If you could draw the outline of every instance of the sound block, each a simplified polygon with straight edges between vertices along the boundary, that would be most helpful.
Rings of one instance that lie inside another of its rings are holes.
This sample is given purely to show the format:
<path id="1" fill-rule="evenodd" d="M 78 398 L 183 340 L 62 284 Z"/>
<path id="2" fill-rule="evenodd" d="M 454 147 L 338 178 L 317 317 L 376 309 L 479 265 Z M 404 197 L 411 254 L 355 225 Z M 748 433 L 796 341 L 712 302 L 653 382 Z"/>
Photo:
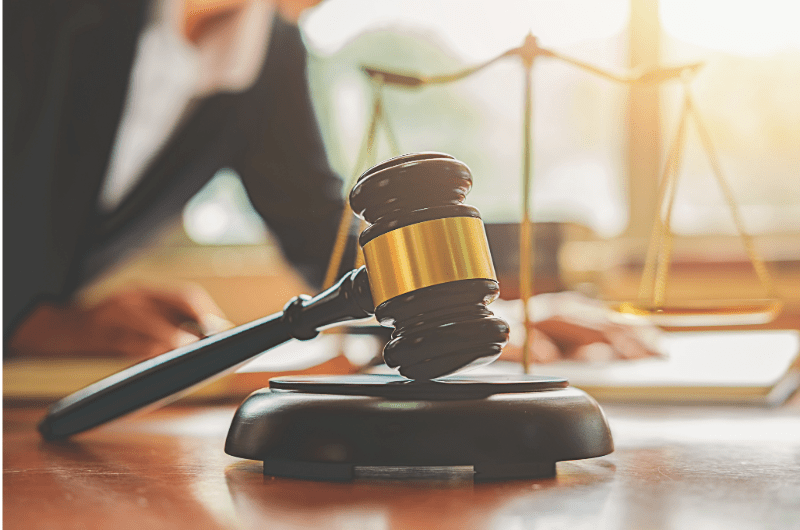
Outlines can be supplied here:
<path id="1" fill-rule="evenodd" d="M 412 381 L 397 375 L 357 375 L 353 376 L 290 376 L 271 379 L 269 388 L 254 392 L 238 408 L 227 436 L 225 452 L 236 457 L 263 461 L 265 475 L 318 480 L 347 480 L 363 476 L 414 476 L 414 470 L 466 470 L 477 480 L 554 477 L 556 462 L 602 456 L 614 451 L 609 427 L 600 406 L 588 395 L 558 378 L 530 376 L 451 376 L 431 381 Z"/>

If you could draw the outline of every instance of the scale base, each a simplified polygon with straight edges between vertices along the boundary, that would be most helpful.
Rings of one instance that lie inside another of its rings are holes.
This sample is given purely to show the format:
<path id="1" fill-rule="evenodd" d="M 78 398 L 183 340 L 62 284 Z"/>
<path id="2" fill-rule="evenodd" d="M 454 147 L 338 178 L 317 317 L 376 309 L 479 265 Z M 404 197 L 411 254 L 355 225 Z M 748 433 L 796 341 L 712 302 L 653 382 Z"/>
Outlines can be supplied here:
<path id="1" fill-rule="evenodd" d="M 554 477 L 557 461 L 598 457 L 614 451 L 609 427 L 600 406 L 586 393 L 568 386 L 565 379 L 531 376 L 449 377 L 427 382 L 410 381 L 400 376 L 382 375 L 355 376 L 283 377 L 270 380 L 270 387 L 251 394 L 236 411 L 224 448 L 229 455 L 263 462 L 266 475 L 316 480 L 349 480 L 360 477 L 392 478 L 472 474 L 474 480 L 487 480 Z"/>

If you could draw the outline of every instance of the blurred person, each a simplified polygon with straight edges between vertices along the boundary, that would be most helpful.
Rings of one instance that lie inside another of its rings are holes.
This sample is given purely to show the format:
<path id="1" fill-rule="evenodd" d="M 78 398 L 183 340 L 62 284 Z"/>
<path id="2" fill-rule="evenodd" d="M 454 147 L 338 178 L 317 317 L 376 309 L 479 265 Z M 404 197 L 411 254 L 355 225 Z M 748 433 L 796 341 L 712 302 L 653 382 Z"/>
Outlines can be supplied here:
<path id="1" fill-rule="evenodd" d="M 223 167 L 238 172 L 253 204 L 278 239 L 286 257 L 312 285 L 319 288 L 344 203 L 340 179 L 330 170 L 311 104 L 306 75 L 306 53 L 296 22 L 301 12 L 316 0 L 135 0 L 127 2 L 103 2 L 96 0 L 11 0 L 4 4 L 4 355 L 122 355 L 137 359 L 154 356 L 213 332 L 218 308 L 206 293 L 196 288 L 164 290 L 137 288 L 122 291 L 89 308 L 74 301 L 76 292 L 122 259 L 181 213 L 185 203 Z M 596 333 L 576 333 L 576 327 L 550 326 L 548 342 L 534 358 L 544 361 L 557 357 L 560 343 L 568 356 L 583 341 L 614 342 Z"/>
<path id="2" fill-rule="evenodd" d="M 277 237 L 287 258 L 315 285 L 319 286 L 343 204 L 341 181 L 329 168 L 308 92 L 305 49 L 295 22 L 301 11 L 314 1 L 171 0 L 112 2 L 90 0 L 5 2 L 4 103 L 4 340 L 5 354 L 120 354 L 138 358 L 151 356 L 184 344 L 213 329 L 213 315 L 220 313 L 209 297 L 198 289 L 159 290 L 136 288 L 120 292 L 93 307 L 82 307 L 72 300 L 77 290 L 117 263 L 182 212 L 183 205 L 223 167 L 238 172 L 252 202 Z"/>

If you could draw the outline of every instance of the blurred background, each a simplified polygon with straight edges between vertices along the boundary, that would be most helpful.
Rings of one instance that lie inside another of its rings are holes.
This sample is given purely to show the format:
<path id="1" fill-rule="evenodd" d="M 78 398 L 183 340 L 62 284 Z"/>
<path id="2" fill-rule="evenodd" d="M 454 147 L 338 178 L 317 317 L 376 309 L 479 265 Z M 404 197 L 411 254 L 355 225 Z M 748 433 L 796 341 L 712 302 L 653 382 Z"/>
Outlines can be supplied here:
<path id="1" fill-rule="evenodd" d="M 542 46 L 619 73 L 638 67 L 705 62 L 692 84 L 700 111 L 709 130 L 746 225 L 774 276 L 779 293 L 795 308 L 800 300 L 800 97 L 800 6 L 793 0 L 734 1 L 714 0 L 498 0 L 488 3 L 441 0 L 328 0 L 305 12 L 299 23 L 310 53 L 309 72 L 316 108 L 332 165 L 346 181 L 351 178 L 372 111 L 372 90 L 362 65 L 427 75 L 446 74 L 484 61 L 521 44 L 528 31 L 537 36 Z M 556 227 L 558 245 L 542 248 L 544 267 L 539 289 L 567 288 L 614 300 L 635 297 L 657 202 L 657 186 L 667 147 L 677 127 L 682 95 L 680 82 L 655 87 L 620 85 L 543 57 L 534 66 L 533 220 Z M 136 280 L 156 283 L 184 279 L 203 284 L 234 323 L 241 323 L 279 309 L 290 296 L 309 289 L 289 270 L 249 202 L 236 174 L 224 169 L 187 205 L 183 217 L 160 241 L 83 293 L 86 299 L 99 299 L 115 287 Z M 518 58 L 507 58 L 461 82 L 412 90 L 390 87 L 384 90 L 386 115 L 402 152 L 432 150 L 448 152 L 471 166 L 476 184 L 467 202 L 478 207 L 487 223 L 517 223 L 521 214 L 523 70 Z M 689 127 L 672 222 L 676 238 L 668 292 L 670 299 L 759 298 L 764 296 L 693 126 Z M 376 159 L 392 156 L 387 140 L 378 135 Z"/>

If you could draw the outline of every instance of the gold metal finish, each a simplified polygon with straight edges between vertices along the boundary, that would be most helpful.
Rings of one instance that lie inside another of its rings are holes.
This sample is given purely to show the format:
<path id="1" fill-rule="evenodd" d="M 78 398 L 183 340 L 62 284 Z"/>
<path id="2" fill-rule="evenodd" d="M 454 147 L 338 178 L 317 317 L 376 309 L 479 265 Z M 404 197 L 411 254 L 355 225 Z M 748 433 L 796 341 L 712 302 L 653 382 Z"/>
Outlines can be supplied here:
<path id="1" fill-rule="evenodd" d="M 520 261 L 519 259 L 520 296 L 523 310 L 523 326 L 524 332 L 522 364 L 524 374 L 530 373 L 532 338 L 531 325 L 532 319 L 529 302 L 533 292 L 533 284 L 532 263 L 534 255 L 534 226 L 532 222 L 531 209 L 532 161 L 532 128 L 533 96 L 532 87 L 533 63 L 532 59 L 525 63 L 524 113 L 523 136 L 522 215 L 519 236 Z"/>
<path id="2" fill-rule="evenodd" d="M 720 326 L 724 322 L 748 324 L 769 322 L 780 312 L 783 306 L 775 289 L 773 281 L 764 261 L 756 249 L 752 237 L 745 229 L 739 207 L 721 167 L 720 161 L 707 129 L 702 121 L 691 92 L 688 77 L 684 75 L 684 100 L 677 131 L 670 146 L 659 184 L 657 200 L 659 208 L 656 212 L 639 290 L 638 303 L 629 302 L 621 305 L 616 309 L 622 312 L 645 315 L 653 321 L 668 325 L 698 325 L 697 322 L 709 322 L 713 320 L 709 315 L 713 313 L 719 317 Z M 743 246 L 768 299 L 749 301 L 731 301 L 729 306 L 709 304 L 684 304 L 680 307 L 668 306 L 666 299 L 668 272 L 673 246 L 674 235 L 671 229 L 671 222 L 679 176 L 679 170 L 686 137 L 686 128 L 690 118 L 694 118 L 703 148 L 709 160 L 713 174 L 724 197 Z"/>
<path id="3" fill-rule="evenodd" d="M 395 134 L 391 127 L 383 106 L 383 89 L 385 85 L 384 75 L 378 73 L 371 76 L 373 92 L 373 106 L 372 117 L 370 122 L 357 158 L 354 171 L 348 184 L 345 188 L 347 194 L 353 188 L 362 172 L 375 164 L 376 149 L 374 148 L 377 140 L 378 127 L 383 124 L 390 146 L 392 156 L 400 155 L 400 151 Z M 351 224 L 354 218 L 353 212 L 348 203 L 346 203 L 342 212 L 332 254 L 329 260 L 323 285 L 326 288 L 332 286 L 338 279 L 350 231 Z M 363 259 L 358 251 L 354 268 L 358 268 L 363 264 Z M 360 232 L 364 228 L 362 224 Z"/>
<path id="4" fill-rule="evenodd" d="M 452 281 L 471 279 L 497 279 L 493 265 L 484 228 L 481 219 L 470 217 L 453 217 L 427 221 L 399 228 L 377 237 L 363 247 L 364 255 L 374 302 L 376 306 L 396 296 L 422 288 Z"/>

